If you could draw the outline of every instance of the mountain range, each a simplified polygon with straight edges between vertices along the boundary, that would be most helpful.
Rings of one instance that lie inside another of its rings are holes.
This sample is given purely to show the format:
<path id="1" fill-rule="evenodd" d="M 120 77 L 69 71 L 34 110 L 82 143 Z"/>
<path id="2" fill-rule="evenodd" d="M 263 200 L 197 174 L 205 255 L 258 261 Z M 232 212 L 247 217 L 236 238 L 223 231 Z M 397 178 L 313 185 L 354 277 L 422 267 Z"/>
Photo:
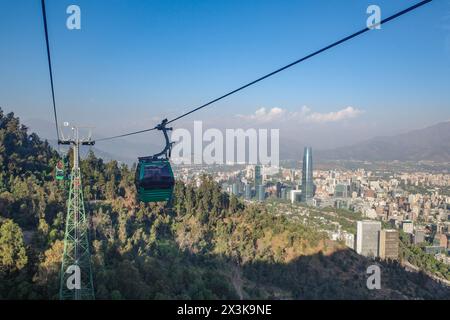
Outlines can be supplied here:
<path id="1" fill-rule="evenodd" d="M 450 121 L 446 121 L 423 129 L 413 130 L 402 134 L 391 136 L 382 136 L 374 138 L 348 146 L 335 148 L 330 150 L 318 150 L 314 153 L 317 160 L 349 160 L 372 161 L 425 161 L 450 162 Z"/>

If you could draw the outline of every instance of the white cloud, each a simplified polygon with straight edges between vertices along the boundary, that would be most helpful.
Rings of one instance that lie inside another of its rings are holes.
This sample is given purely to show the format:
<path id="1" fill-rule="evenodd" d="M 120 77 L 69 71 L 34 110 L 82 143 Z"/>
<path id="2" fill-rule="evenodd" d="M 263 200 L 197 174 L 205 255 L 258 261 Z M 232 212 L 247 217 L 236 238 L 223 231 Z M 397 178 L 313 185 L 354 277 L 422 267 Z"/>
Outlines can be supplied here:
<path id="1" fill-rule="evenodd" d="M 284 114 L 286 113 L 286 111 L 280 108 L 273 108 L 269 110 L 266 110 L 266 108 L 261 108 L 257 110 L 256 110 L 254 114 L 246 115 L 238 115 L 238 118 L 239 117 L 250 120 L 254 120 L 260 122 L 268 122 L 280 119 L 282 119 Z"/>
<path id="2" fill-rule="evenodd" d="M 308 114 L 310 114 L 312 110 L 308 107 L 303 105 L 300 111 L 291 112 L 290 116 L 292 117 L 290 118 L 300 119 L 304 119 L 306 118 Z"/>
<path id="3" fill-rule="evenodd" d="M 341 110 L 332 112 L 325 113 L 313 112 L 308 106 L 303 106 L 300 111 L 289 112 L 284 109 L 278 108 L 273 108 L 269 110 L 262 108 L 256 110 L 254 114 L 246 115 L 238 115 L 238 117 L 259 122 L 269 122 L 277 120 L 292 120 L 311 123 L 322 123 L 337 122 L 354 118 L 363 113 L 363 111 L 356 108 L 350 107 L 350 106 Z"/>
<path id="4" fill-rule="evenodd" d="M 361 110 L 353 108 L 354 107 L 348 107 L 346 108 L 335 112 L 323 113 L 316 113 L 318 112 L 311 113 L 306 116 L 306 120 L 309 122 L 321 123 L 332 122 L 336 122 L 348 119 L 351 119 L 356 117 L 360 115 L 362 112 Z"/>

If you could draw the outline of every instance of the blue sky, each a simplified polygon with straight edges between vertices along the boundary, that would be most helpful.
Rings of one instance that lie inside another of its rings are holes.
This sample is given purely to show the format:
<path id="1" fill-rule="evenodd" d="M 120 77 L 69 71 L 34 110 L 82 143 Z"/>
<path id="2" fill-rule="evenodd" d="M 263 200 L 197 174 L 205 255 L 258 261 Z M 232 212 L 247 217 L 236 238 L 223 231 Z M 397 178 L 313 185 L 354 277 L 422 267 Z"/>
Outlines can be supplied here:
<path id="1" fill-rule="evenodd" d="M 70 0 L 46 0 L 54 71 L 56 96 L 60 121 L 95 125 L 97 137 L 153 126 L 158 117 L 173 117 L 364 27 L 367 19 L 366 8 L 371 4 L 380 5 L 383 18 L 419 1 L 415 0 L 276 1 L 272 0 Z M 349 107 L 359 111 L 353 116 L 326 123 L 326 133 L 342 132 L 343 143 L 376 135 L 400 132 L 433 124 L 450 118 L 450 0 L 434 0 L 431 4 L 332 50 L 275 76 L 177 124 L 183 125 L 194 120 L 222 121 L 242 127 L 258 120 L 256 110 L 266 107 L 266 117 L 274 107 L 292 120 L 290 132 L 304 128 L 324 132 L 324 123 L 303 121 L 295 122 L 295 116 L 307 108 L 310 119 L 327 119 Z M 39 0 L 0 0 L 0 106 L 7 111 L 13 111 L 24 119 L 52 121 L 51 100 L 41 13 Z M 66 8 L 71 4 L 80 5 L 82 13 L 82 29 L 71 31 L 66 28 Z"/>

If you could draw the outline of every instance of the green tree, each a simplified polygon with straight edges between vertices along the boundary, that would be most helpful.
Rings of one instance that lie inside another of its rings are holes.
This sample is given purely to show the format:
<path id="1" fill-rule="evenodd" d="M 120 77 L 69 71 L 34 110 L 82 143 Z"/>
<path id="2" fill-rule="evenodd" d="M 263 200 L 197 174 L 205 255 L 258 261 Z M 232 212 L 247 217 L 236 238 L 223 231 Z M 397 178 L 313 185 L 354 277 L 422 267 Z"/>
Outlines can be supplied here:
<path id="1" fill-rule="evenodd" d="M 12 219 L 8 219 L 4 222 L 3 222 L 0 228 L 0 270 L 5 271 L 14 271 L 21 270 L 27 264 L 28 260 L 24 243 L 23 234 L 21 229 Z"/>

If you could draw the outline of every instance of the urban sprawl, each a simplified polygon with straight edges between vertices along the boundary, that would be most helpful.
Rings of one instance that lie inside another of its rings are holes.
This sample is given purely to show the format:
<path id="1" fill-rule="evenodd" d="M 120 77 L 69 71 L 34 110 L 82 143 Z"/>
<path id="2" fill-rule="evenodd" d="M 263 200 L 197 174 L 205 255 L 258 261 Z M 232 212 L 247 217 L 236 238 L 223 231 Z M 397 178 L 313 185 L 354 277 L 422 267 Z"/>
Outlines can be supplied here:
<path id="1" fill-rule="evenodd" d="M 411 244 L 420 245 L 423 251 L 450 266 L 450 235 L 449 223 L 450 207 L 450 172 L 443 173 L 415 171 L 401 172 L 398 168 L 394 170 L 369 170 L 362 168 L 353 169 L 313 170 L 312 148 L 304 148 L 303 162 L 296 168 L 292 168 L 254 165 L 228 166 L 185 166 L 176 168 L 177 175 L 182 181 L 200 183 L 200 177 L 206 173 L 210 175 L 230 194 L 249 202 L 263 202 L 277 214 L 285 214 L 325 231 L 332 240 L 341 241 L 359 254 L 369 257 L 396 260 L 399 255 L 399 237 L 401 232 L 407 235 Z"/>

